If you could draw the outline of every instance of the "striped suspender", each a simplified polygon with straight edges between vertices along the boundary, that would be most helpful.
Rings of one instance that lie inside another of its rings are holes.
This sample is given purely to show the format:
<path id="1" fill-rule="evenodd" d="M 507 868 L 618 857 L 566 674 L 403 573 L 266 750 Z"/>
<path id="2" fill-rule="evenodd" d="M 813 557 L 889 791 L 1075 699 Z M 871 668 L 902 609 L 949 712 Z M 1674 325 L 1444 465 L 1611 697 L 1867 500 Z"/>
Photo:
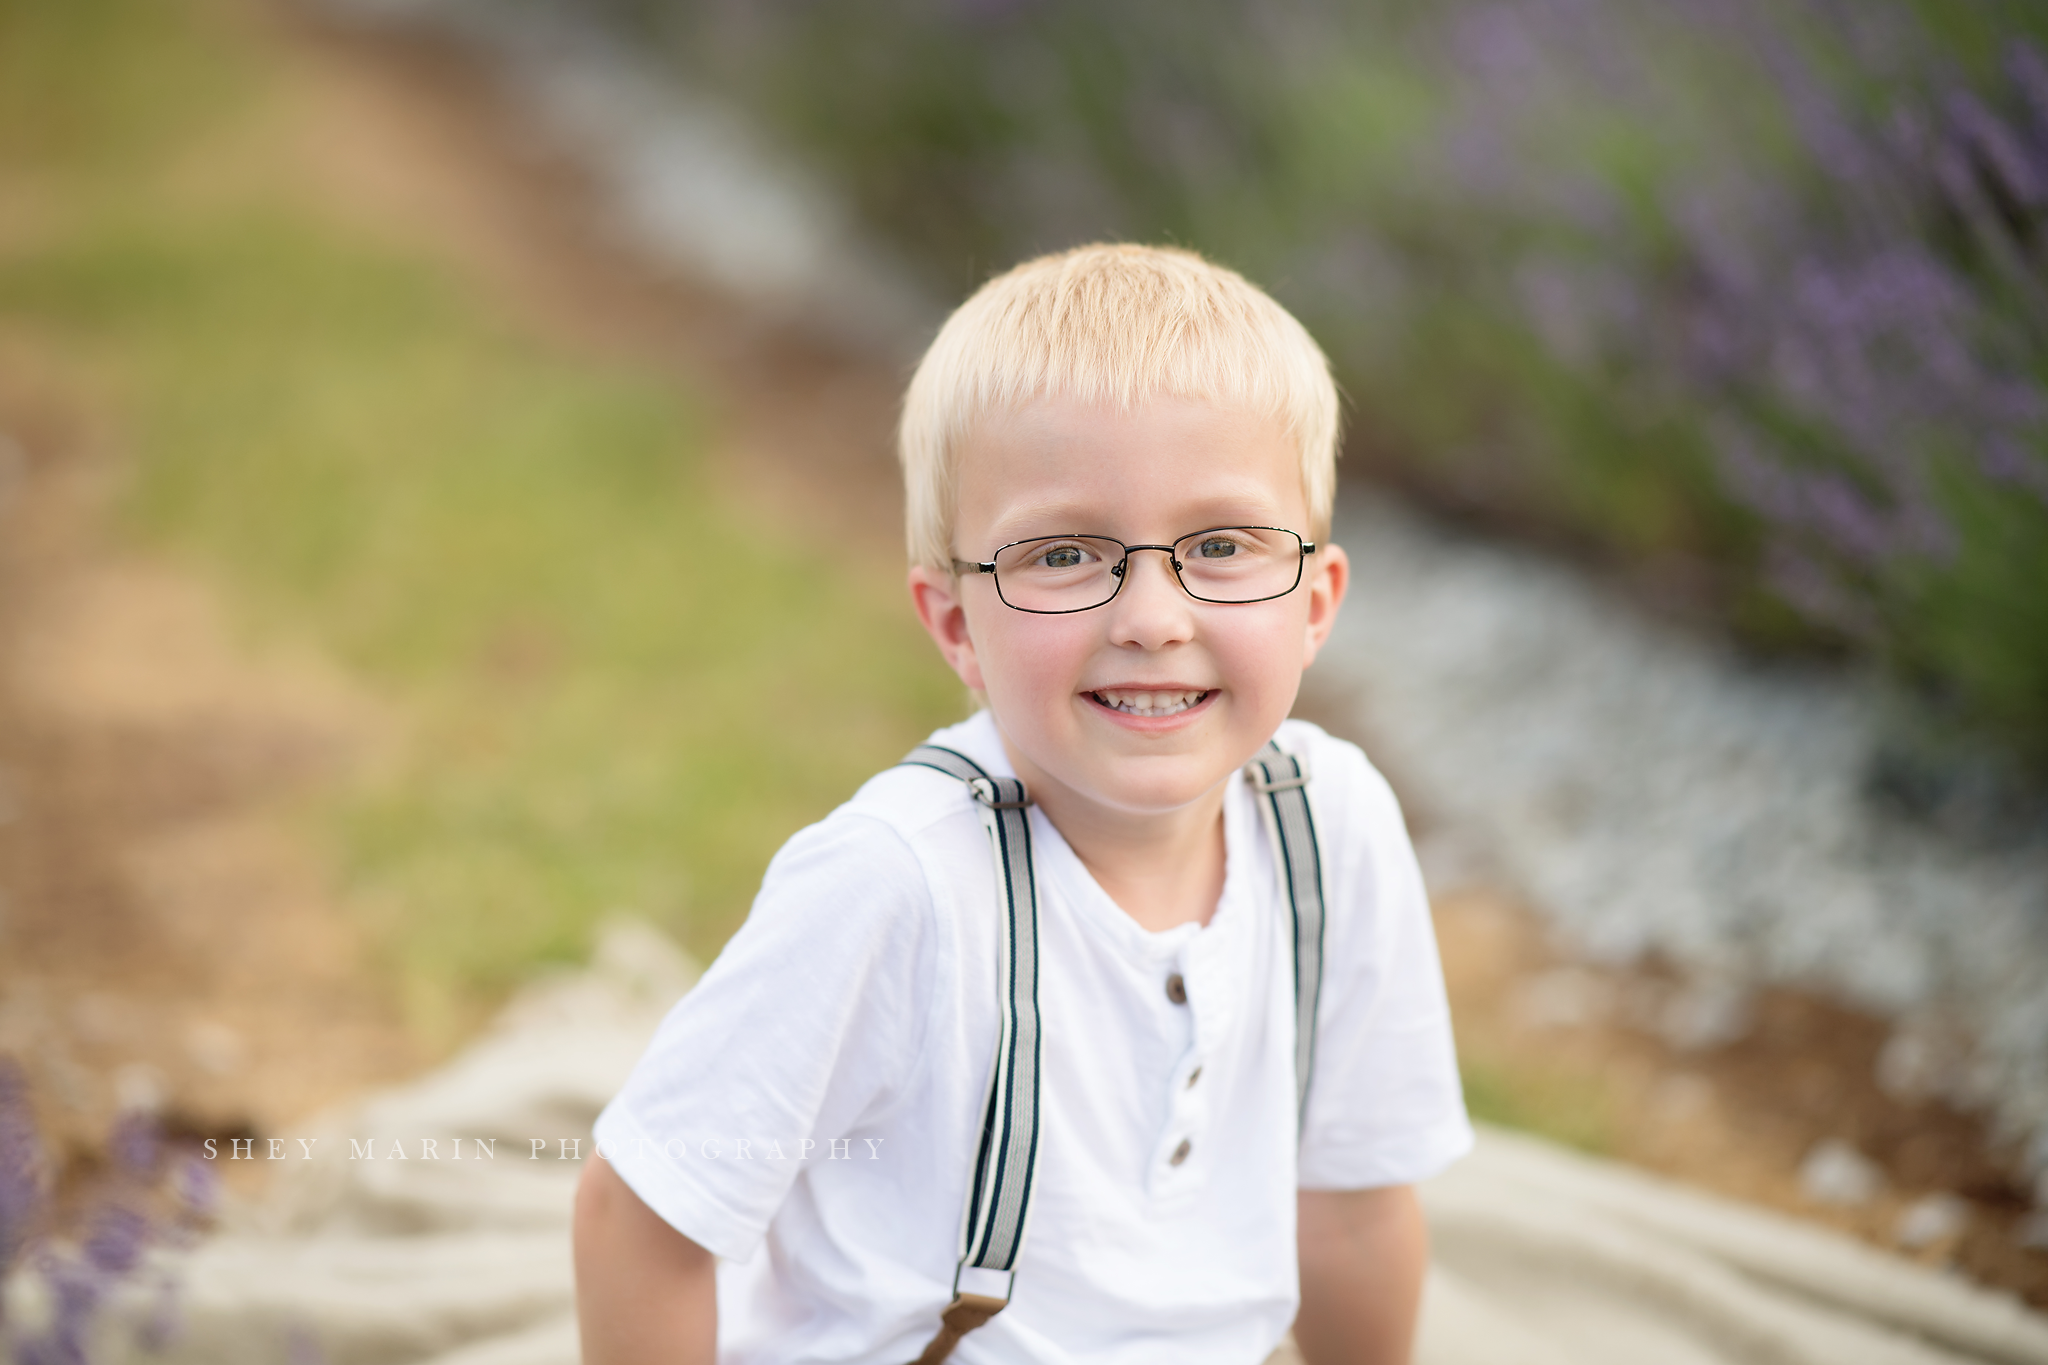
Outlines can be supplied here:
<path id="1" fill-rule="evenodd" d="M 1009 1298 L 959 1291 L 960 1275 L 969 1267 L 1007 1273 L 1014 1286 L 1016 1259 L 1023 1241 L 1037 1153 L 1039 1128 L 1041 1038 L 1037 996 L 1038 950 L 1037 901 L 1027 813 L 1030 802 L 1022 781 L 1012 778 L 992 778 L 963 754 L 930 744 L 915 749 L 902 763 L 933 768 L 967 783 L 991 840 L 1002 901 L 1003 949 L 999 958 L 1000 1019 L 996 1055 L 984 1116 L 980 1147 L 963 1219 L 960 1257 L 954 1280 L 955 1297 L 942 1314 L 942 1328 L 914 1365 L 936 1365 L 947 1358 L 962 1337 L 1005 1307 Z"/>
<path id="2" fill-rule="evenodd" d="M 990 839 L 1002 898 L 1004 944 L 999 958 L 1000 1016 L 997 1049 L 974 1172 L 965 1209 L 953 1300 L 941 1314 L 942 1328 L 912 1365 L 940 1365 L 964 1337 L 1006 1307 L 1009 1299 L 959 1290 L 960 1275 L 969 1267 L 1008 1273 L 1011 1287 L 1026 1228 L 1040 1125 L 1041 1035 L 1037 996 L 1038 964 L 1037 900 L 1027 812 L 1030 802 L 1021 780 L 991 777 L 968 757 L 940 746 L 923 745 L 906 755 L 902 765 L 929 767 L 967 783 Z M 1324 906 L 1319 852 L 1305 788 L 1309 775 L 1301 761 L 1270 742 L 1245 769 L 1261 803 L 1292 912 L 1296 1009 L 1295 1063 L 1298 1119 L 1305 1109 L 1313 1058 L 1322 965 Z"/>
<path id="3" fill-rule="evenodd" d="M 1305 788 L 1310 777 L 1303 762 L 1270 741 L 1247 766 L 1247 776 L 1259 796 L 1292 914 L 1296 1013 L 1295 1058 L 1298 1121 L 1305 1126 L 1307 1096 L 1313 1065 L 1323 960 L 1325 910 L 1319 848 Z"/>

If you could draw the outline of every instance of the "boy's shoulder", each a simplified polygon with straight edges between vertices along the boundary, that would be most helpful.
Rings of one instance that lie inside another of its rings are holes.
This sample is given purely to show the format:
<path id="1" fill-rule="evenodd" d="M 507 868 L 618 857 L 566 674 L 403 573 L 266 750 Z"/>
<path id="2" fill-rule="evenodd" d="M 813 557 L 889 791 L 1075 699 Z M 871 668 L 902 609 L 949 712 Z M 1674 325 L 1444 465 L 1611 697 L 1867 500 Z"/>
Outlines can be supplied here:
<path id="1" fill-rule="evenodd" d="M 1301 759 L 1308 773 L 1312 798 L 1364 801 L 1374 806 L 1394 801 L 1390 785 L 1358 744 L 1334 735 L 1315 722 L 1292 717 L 1283 722 L 1274 739 L 1281 748 Z"/>
<path id="2" fill-rule="evenodd" d="M 896 764 L 870 777 L 837 813 L 880 821 L 914 845 L 935 832 L 952 833 L 957 822 L 966 819 L 979 841 L 981 824 L 966 784 L 930 767 Z M 966 757 L 994 776 L 1014 776 L 992 720 L 984 711 L 967 720 L 935 732 L 925 743 L 948 748 Z"/>
<path id="3" fill-rule="evenodd" d="M 852 797 L 817 822 L 792 834 L 771 861 L 756 911 L 801 899 L 827 886 L 860 893 L 830 897 L 836 902 L 929 904 L 932 892 L 952 883 L 957 866 L 984 867 L 988 855 L 979 815 L 966 784 L 932 768 L 898 764 L 873 775 Z M 964 754 L 995 776 L 1012 776 L 993 722 L 983 715 L 937 732 L 928 741 Z"/>
<path id="4" fill-rule="evenodd" d="M 1274 737 L 1279 745 L 1302 760 L 1310 778 L 1307 787 L 1310 809 L 1327 874 L 1341 881 L 1359 875 L 1371 877 L 1385 867 L 1413 860 L 1412 846 L 1404 813 L 1389 782 L 1358 744 L 1331 734 L 1313 722 L 1289 718 Z"/>
<path id="5" fill-rule="evenodd" d="M 937 826 L 945 826 L 962 817 L 974 815 L 972 799 L 965 784 L 929 768 L 899 765 L 881 771 L 866 781 L 838 813 L 853 817 L 862 817 L 885 824 L 906 840 L 917 843 Z"/>

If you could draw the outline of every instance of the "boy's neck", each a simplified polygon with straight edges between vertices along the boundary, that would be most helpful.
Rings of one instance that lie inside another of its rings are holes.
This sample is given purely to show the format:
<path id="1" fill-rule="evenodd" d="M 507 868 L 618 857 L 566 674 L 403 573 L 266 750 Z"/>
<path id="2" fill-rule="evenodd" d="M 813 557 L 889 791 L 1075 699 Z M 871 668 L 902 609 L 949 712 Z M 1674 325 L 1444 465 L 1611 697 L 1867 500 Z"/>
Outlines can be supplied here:
<path id="1" fill-rule="evenodd" d="M 1226 866 L 1223 807 L 1227 778 L 1186 806 L 1165 812 L 1134 813 L 1097 803 L 1055 781 L 1020 754 L 1005 735 L 1003 743 L 1010 762 L 1037 805 L 1109 897 L 1144 930 L 1157 933 L 1191 921 L 1206 925 L 1215 912 L 1223 888 Z"/>

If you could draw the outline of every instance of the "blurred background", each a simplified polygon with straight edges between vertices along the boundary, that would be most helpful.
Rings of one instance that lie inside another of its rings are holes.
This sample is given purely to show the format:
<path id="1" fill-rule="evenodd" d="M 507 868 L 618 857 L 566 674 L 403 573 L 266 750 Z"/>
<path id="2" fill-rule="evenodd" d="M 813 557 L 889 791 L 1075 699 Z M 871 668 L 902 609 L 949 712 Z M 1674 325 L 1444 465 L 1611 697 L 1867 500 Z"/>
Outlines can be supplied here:
<path id="1" fill-rule="evenodd" d="M 141 1108 L 189 1135 L 261 1135 L 448 1053 L 522 979 L 582 957 L 608 917 L 647 917 L 708 959 L 738 924 L 774 848 L 966 704 L 905 606 L 890 422 L 907 368 L 950 304 L 1020 257 L 1102 237 L 1193 246 L 1265 284 L 1327 348 L 1349 400 L 1339 529 L 1361 572 L 1342 634 L 1310 677 L 1301 712 L 1365 744 L 1403 792 L 1436 898 L 1475 1111 L 1818 1218 L 2048 1301 L 2048 10 L 2014 1 L 1278 0 L 862 0 L 0 0 L 0 1038 L 54 1168 L 90 1168 L 116 1115 Z"/>

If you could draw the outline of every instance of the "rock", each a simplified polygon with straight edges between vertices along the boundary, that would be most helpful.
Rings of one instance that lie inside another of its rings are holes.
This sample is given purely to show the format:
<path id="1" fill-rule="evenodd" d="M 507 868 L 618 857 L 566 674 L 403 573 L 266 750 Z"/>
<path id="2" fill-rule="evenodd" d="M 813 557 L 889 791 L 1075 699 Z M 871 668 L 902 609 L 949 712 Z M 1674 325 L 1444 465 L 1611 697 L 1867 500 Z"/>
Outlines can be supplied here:
<path id="1" fill-rule="evenodd" d="M 1838 1139 L 1827 1139 L 1815 1145 L 1800 1165 L 1799 1177 L 1802 1192 L 1807 1199 L 1820 1204 L 1850 1207 L 1866 1204 L 1883 1189 L 1885 1181 L 1882 1169 L 1850 1145 Z"/>
<path id="2" fill-rule="evenodd" d="M 1959 1237 L 1969 1223 L 1970 1204 L 1952 1193 L 1938 1192 L 1918 1198 L 1902 1212 L 1895 1227 L 1894 1238 L 1901 1247 L 1915 1251 Z"/>
<path id="3" fill-rule="evenodd" d="M 168 1094 L 168 1086 L 161 1072 L 149 1064 L 137 1062 L 121 1066 L 114 1076 L 114 1088 L 118 1107 L 124 1111 L 154 1114 L 163 1110 Z"/>
<path id="4" fill-rule="evenodd" d="M 1730 977 L 1701 977 L 1688 983 L 1666 1001 L 1656 1020 L 1656 1033 L 1674 1048 L 1683 1052 L 1703 1051 L 1733 1043 L 1746 1036 L 1752 1026 L 1752 994 L 1748 986 Z"/>
<path id="5" fill-rule="evenodd" d="M 1958 1098 L 1965 1087 L 1971 1054 L 1967 1042 L 1955 1029 L 1923 1018 L 1909 1018 L 1895 1029 L 1881 1051 L 1876 1064 L 1876 1081 L 1887 1096 L 1904 1104 L 1916 1104 L 1935 1099 Z"/>

